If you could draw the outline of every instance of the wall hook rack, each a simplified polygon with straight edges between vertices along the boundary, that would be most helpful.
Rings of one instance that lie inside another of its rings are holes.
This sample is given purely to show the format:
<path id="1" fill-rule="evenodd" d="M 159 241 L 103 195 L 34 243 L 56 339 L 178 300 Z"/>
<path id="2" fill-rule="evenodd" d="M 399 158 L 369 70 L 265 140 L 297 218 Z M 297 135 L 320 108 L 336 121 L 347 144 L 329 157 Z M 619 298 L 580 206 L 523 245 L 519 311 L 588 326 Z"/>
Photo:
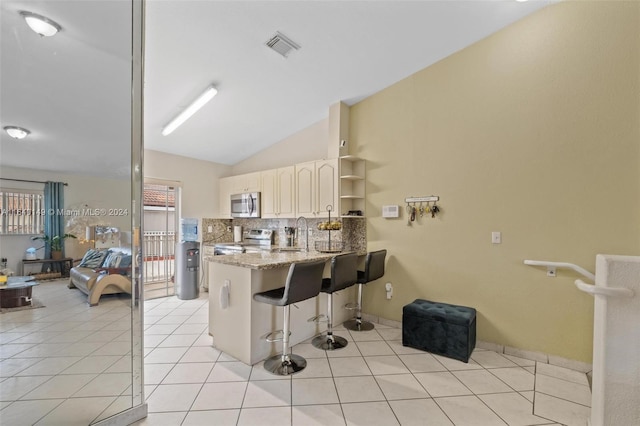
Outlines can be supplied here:
<path id="1" fill-rule="evenodd" d="M 436 214 L 440 212 L 440 209 L 435 202 L 439 201 L 439 196 L 432 196 L 412 197 L 405 198 L 406 208 L 408 216 L 407 226 L 410 226 L 415 219 L 418 213 L 421 218 L 426 213 L 431 213 L 431 218 L 435 218 Z M 426 202 L 426 207 L 422 204 Z M 434 203 L 431 207 L 430 203 Z"/>

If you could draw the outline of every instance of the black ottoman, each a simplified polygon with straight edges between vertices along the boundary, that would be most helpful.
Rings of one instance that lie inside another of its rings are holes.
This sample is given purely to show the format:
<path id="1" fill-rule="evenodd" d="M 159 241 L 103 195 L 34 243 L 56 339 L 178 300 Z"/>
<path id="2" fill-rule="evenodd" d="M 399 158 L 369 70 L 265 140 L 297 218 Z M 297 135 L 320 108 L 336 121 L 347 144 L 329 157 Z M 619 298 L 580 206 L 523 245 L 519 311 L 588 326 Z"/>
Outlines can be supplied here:
<path id="1" fill-rule="evenodd" d="M 403 345 L 437 354 L 462 361 L 467 362 L 475 347 L 476 339 L 476 310 L 473 308 L 429 301 L 416 298 L 414 302 L 403 307 L 402 332 Z"/>

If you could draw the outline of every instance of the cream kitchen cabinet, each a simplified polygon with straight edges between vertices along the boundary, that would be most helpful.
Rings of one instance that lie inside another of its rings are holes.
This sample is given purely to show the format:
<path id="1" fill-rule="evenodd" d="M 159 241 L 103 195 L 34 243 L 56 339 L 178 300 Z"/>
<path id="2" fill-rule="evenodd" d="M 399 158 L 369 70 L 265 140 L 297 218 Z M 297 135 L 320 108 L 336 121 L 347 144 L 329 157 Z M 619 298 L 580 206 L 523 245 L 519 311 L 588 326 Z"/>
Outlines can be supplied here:
<path id="1" fill-rule="evenodd" d="M 261 192 L 261 172 L 254 172 L 252 173 L 237 175 L 232 177 L 232 194 L 236 194 L 254 192 Z"/>
<path id="2" fill-rule="evenodd" d="M 219 203 L 218 216 L 222 219 L 227 218 L 231 218 L 230 205 L 230 197 L 234 190 L 233 188 L 234 182 L 233 182 L 235 177 L 219 178 Z"/>
<path id="3" fill-rule="evenodd" d="M 261 216 L 264 218 L 292 218 L 296 216 L 295 205 L 295 165 L 283 168 L 268 170 L 261 172 L 262 202 Z"/>
<path id="4" fill-rule="evenodd" d="M 332 206 L 332 216 L 338 215 L 339 209 L 338 158 L 329 160 L 325 160 L 302 163 L 295 166 L 295 181 L 296 190 L 295 194 L 296 216 L 301 216 L 323 218 L 329 216 L 326 209 L 328 205 Z"/>

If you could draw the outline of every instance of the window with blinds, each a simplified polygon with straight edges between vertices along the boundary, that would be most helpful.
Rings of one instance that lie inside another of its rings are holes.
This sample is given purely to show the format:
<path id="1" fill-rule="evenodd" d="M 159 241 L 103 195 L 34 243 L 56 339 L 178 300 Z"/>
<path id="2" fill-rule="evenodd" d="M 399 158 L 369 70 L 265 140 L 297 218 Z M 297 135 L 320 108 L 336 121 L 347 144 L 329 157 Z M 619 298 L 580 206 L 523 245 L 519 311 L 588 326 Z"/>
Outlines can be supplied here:
<path id="1" fill-rule="evenodd" d="M 0 189 L 0 234 L 39 234 L 44 232 L 44 216 L 45 212 L 44 203 L 44 197 L 42 192 L 35 191 L 17 190 Z"/>

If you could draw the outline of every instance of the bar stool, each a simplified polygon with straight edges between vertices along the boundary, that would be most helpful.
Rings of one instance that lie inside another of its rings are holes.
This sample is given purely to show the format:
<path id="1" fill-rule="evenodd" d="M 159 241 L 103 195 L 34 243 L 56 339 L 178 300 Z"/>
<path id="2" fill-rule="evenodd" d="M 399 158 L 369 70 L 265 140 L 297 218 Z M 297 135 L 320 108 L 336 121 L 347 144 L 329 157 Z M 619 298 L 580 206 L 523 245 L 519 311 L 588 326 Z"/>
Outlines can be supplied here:
<path id="1" fill-rule="evenodd" d="M 366 256 L 365 263 L 365 270 L 357 272 L 358 277 L 357 281 L 358 285 L 358 300 L 356 304 L 347 304 L 344 308 L 356 310 L 356 318 L 345 322 L 344 325 L 348 330 L 357 331 L 366 331 L 374 329 L 374 325 L 370 322 L 362 320 L 362 295 L 363 285 L 380 278 L 385 274 L 385 261 L 387 250 L 383 249 L 378 251 L 369 252 Z"/>
<path id="2" fill-rule="evenodd" d="M 327 333 L 316 337 L 312 341 L 312 345 L 318 349 L 333 350 L 344 348 L 348 343 L 346 339 L 340 336 L 333 335 L 332 320 L 332 294 L 337 291 L 347 288 L 353 285 L 357 282 L 357 253 L 349 253 L 334 256 L 331 261 L 331 278 L 324 278 L 322 284 L 321 292 L 327 293 L 328 304 L 327 311 Z"/>
<path id="3" fill-rule="evenodd" d="M 282 354 L 273 356 L 265 360 L 264 365 L 265 370 L 277 375 L 290 375 L 302 371 L 306 366 L 307 362 L 303 357 L 293 354 L 289 354 L 290 320 L 290 305 L 317 296 L 322 285 L 322 276 L 326 260 L 322 260 L 291 264 L 284 287 L 254 294 L 253 299 L 260 302 L 284 307 L 284 324 L 282 332 Z M 266 339 L 271 342 L 280 341 L 280 339 Z"/>

